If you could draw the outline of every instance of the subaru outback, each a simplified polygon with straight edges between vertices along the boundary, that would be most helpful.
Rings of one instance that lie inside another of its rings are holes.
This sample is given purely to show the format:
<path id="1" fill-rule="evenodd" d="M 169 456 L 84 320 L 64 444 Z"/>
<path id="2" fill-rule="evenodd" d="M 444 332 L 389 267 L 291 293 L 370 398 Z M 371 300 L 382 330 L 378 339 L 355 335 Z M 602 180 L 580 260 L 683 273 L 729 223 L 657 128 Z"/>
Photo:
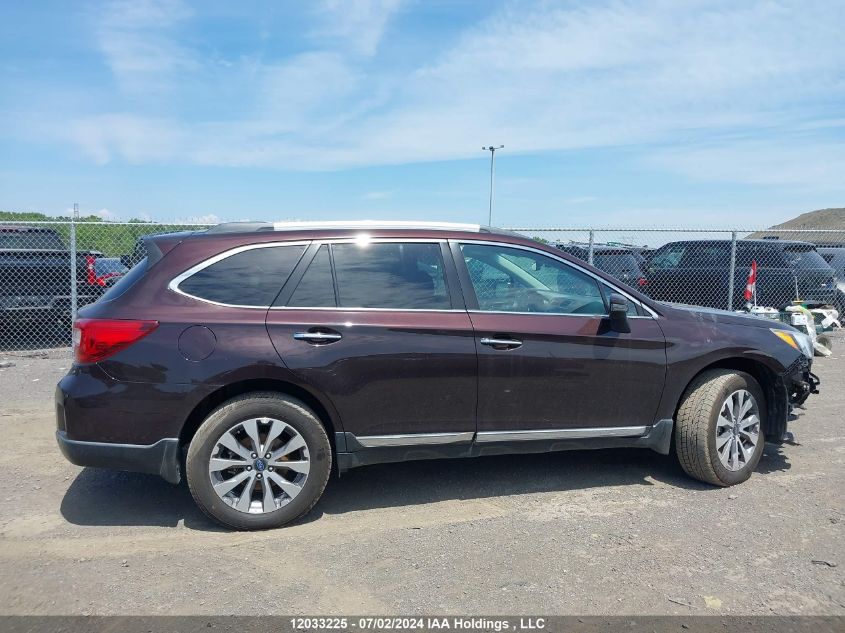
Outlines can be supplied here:
<path id="1" fill-rule="evenodd" d="M 74 464 L 157 474 L 175 485 L 184 477 L 199 508 L 230 529 L 260 529 L 282 526 L 315 506 L 332 473 L 370 464 L 422 459 L 617 447 L 647 448 L 667 455 L 674 452 L 689 476 L 720 487 L 746 481 L 761 459 L 765 441 L 780 442 L 786 437 L 789 409 L 817 390 L 806 336 L 786 325 L 716 310 L 674 307 L 653 300 L 579 259 L 516 234 L 477 225 L 373 223 L 233 223 L 198 232 L 158 235 L 145 240 L 146 256 L 92 305 L 83 308 L 74 327 L 75 363 L 56 388 L 57 438 L 62 453 Z"/>

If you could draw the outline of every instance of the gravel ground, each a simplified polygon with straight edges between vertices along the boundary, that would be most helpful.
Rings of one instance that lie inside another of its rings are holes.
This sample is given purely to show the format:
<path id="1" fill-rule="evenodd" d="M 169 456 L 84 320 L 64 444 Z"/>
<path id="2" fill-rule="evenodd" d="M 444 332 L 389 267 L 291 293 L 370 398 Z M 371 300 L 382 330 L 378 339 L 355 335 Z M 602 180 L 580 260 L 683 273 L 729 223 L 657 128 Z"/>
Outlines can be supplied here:
<path id="1" fill-rule="evenodd" d="M 363 467 L 331 481 L 322 501 L 301 523 L 285 529 L 260 533 L 231 533 L 220 530 L 195 509 L 185 486 L 172 486 L 155 477 L 78 468 L 63 460 L 54 441 L 53 388 L 70 363 L 66 352 L 0 357 L 16 365 L 0 369 L 0 431 L 10 449 L 0 453 L 0 466 L 7 479 L 0 500 L 0 614 L 217 614 L 386 613 L 703 614 L 845 614 L 845 429 L 845 340 L 839 338 L 833 357 L 816 361 L 823 388 L 792 425 L 795 443 L 767 448 L 757 474 L 748 482 L 732 489 L 715 489 L 688 479 L 671 460 L 645 450 L 619 450 L 421 462 Z"/>

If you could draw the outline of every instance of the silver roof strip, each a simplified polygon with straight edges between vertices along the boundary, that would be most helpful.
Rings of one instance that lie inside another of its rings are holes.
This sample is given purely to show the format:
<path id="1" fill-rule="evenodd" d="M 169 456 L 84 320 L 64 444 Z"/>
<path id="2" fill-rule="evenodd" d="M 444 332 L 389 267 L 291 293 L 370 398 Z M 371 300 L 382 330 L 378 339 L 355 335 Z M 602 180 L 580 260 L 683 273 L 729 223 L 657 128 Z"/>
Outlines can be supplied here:
<path id="1" fill-rule="evenodd" d="M 340 229 L 423 229 L 446 230 L 481 232 L 482 228 L 479 224 L 456 223 L 446 222 L 404 221 L 389 221 L 366 220 L 362 221 L 330 221 L 274 222 L 272 227 L 277 231 L 297 230 Z"/>

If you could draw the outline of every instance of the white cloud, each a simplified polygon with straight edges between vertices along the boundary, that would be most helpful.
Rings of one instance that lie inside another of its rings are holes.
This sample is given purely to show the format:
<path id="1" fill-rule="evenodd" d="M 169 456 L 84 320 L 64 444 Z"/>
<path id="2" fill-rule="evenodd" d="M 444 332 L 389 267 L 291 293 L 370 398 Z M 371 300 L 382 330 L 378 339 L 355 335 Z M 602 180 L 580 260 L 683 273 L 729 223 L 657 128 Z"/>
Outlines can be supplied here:
<path id="1" fill-rule="evenodd" d="M 821 0 L 731 3 L 720 0 L 587 3 L 581 6 L 515 3 L 465 31 L 449 49 L 434 50 L 427 65 L 386 72 L 365 56 L 375 54 L 386 25 L 401 5 L 396 2 L 338 2 L 320 4 L 319 24 L 311 35 L 320 45 L 284 60 L 237 59 L 226 77 L 197 82 L 211 63 L 179 42 L 175 32 L 191 15 L 182 5 L 170 2 L 115 5 L 103 22 L 101 42 L 106 59 L 124 86 L 187 85 L 181 98 L 214 103 L 231 79 L 237 80 L 237 96 L 210 117 L 183 118 L 166 109 L 147 116 L 140 109 L 76 118 L 62 133 L 95 161 L 163 162 L 316 170 L 475 157 L 482 143 L 505 143 L 510 154 L 609 146 L 682 144 L 695 151 L 658 150 L 649 164 L 710 179 L 763 182 L 765 169 L 794 167 L 789 184 L 817 184 L 835 176 L 831 168 L 787 161 L 793 141 L 785 132 L 803 128 L 802 159 L 825 158 L 833 168 L 842 165 L 835 145 L 818 138 L 842 123 L 828 113 L 829 104 L 845 102 L 845 48 L 841 44 L 845 5 Z M 732 139 L 740 128 L 748 139 L 755 134 L 773 139 L 766 144 Z M 698 159 L 710 167 L 696 170 Z"/>
<path id="2" fill-rule="evenodd" d="M 393 191 L 371 191 L 366 193 L 361 197 L 365 200 L 383 200 L 391 198 L 393 195 Z"/>
<path id="3" fill-rule="evenodd" d="M 742 182 L 750 184 L 800 186 L 821 189 L 833 186 L 841 188 L 841 177 L 845 172 L 845 143 L 819 142 L 810 143 L 800 140 L 786 142 L 775 139 L 763 141 L 735 141 L 718 144 L 706 144 L 691 148 L 675 148 L 660 150 L 649 156 L 648 161 L 664 170 L 676 172 L 694 180 L 716 182 Z"/>
<path id="4" fill-rule="evenodd" d="M 105 5 L 98 19 L 96 34 L 100 48 L 108 65 L 123 89 L 133 92 L 145 92 L 160 85 L 163 81 L 177 73 L 195 71 L 199 66 L 199 61 L 190 49 L 176 42 L 173 31 L 181 23 L 191 17 L 192 13 L 180 0 L 116 0 Z"/>
<path id="5" fill-rule="evenodd" d="M 321 24 L 312 34 L 315 39 L 322 42 L 326 39 L 338 41 L 355 53 L 367 56 L 375 54 L 389 20 L 401 8 L 402 0 L 323 0 L 316 5 L 317 14 Z"/>

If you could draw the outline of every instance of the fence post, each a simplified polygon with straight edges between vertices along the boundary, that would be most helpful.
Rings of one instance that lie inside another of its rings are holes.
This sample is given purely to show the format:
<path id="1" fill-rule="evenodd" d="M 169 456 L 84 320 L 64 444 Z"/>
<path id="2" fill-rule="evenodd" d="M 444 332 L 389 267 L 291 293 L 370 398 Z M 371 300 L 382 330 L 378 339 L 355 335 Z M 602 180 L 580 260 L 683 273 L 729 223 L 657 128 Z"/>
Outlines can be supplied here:
<path id="1" fill-rule="evenodd" d="M 71 313 L 72 321 L 75 321 L 77 317 L 78 302 L 77 285 L 77 256 L 76 221 L 72 217 L 70 225 L 70 235 L 69 239 L 70 247 L 70 266 L 71 286 L 70 290 L 71 308 Z"/>
<path id="2" fill-rule="evenodd" d="M 589 233 L 588 260 L 589 265 L 594 265 L 594 230 L 590 228 Z"/>
<path id="3" fill-rule="evenodd" d="M 731 245 L 729 271 L 728 290 L 727 307 L 728 311 L 733 311 L 733 300 L 735 280 L 736 256 L 736 231 L 732 231 L 731 236 Z"/>

